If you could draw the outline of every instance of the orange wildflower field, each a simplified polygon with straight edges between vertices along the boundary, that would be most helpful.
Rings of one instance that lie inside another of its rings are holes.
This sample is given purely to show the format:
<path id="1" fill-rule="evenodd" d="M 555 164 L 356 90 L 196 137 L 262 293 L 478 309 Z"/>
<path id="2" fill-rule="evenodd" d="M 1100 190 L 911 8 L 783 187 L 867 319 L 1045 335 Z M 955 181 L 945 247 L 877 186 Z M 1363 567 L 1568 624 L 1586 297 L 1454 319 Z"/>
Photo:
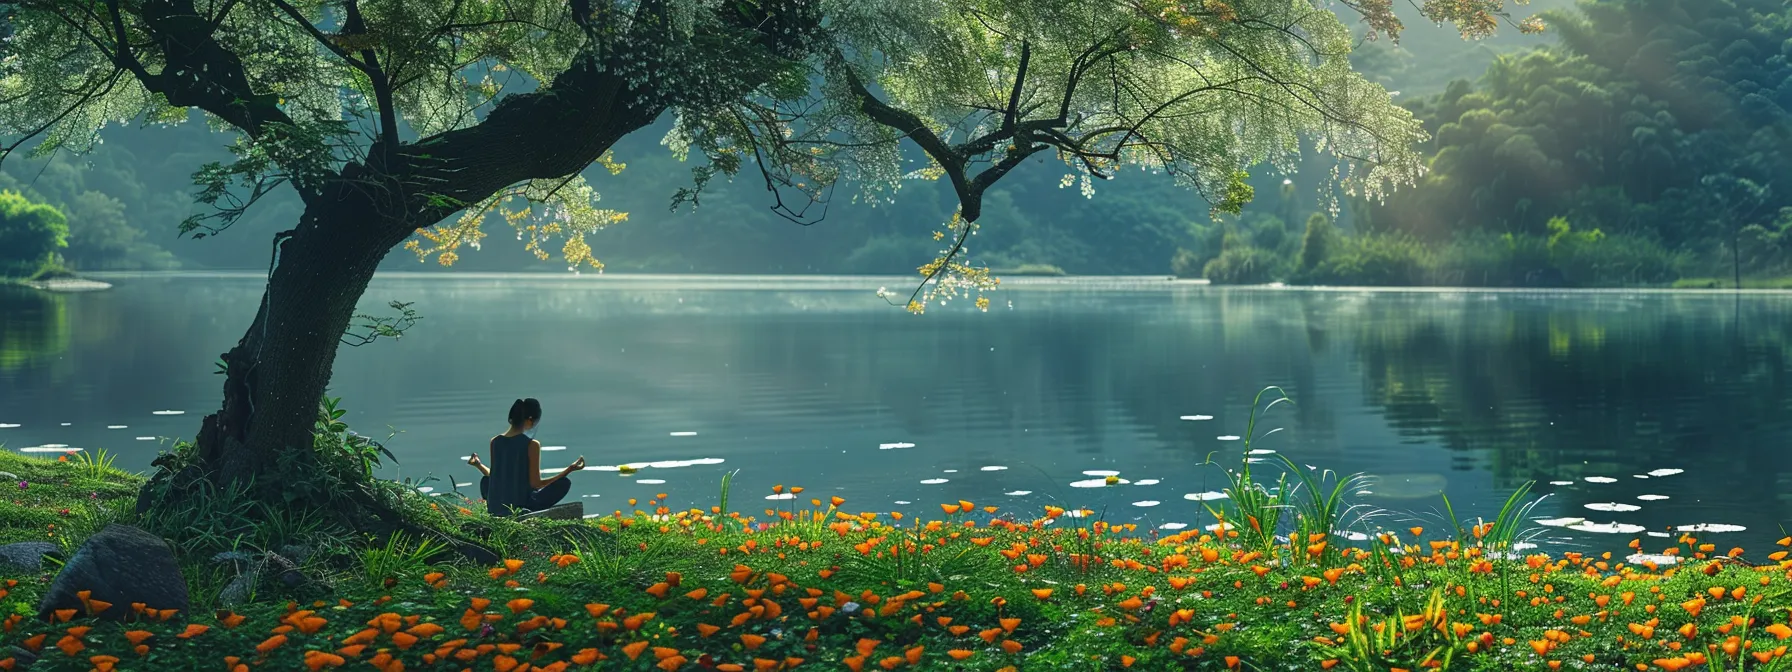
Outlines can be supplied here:
<path id="1" fill-rule="evenodd" d="M 321 670 L 325 669 L 562 670 L 1235 670 L 1782 670 L 1791 668 L 1792 566 L 1783 547 L 1757 559 L 1688 535 L 1657 551 L 1674 564 L 1635 566 L 1600 555 L 1512 553 L 1490 522 L 1442 533 L 1418 528 L 1372 531 L 1365 542 L 1348 543 L 1336 535 L 1275 536 L 1257 520 L 1160 536 L 1062 507 L 1015 513 L 966 501 L 944 502 L 928 521 L 892 512 L 852 512 L 843 498 L 785 500 L 762 519 L 713 509 L 673 511 L 655 497 L 636 510 L 580 521 L 514 523 L 434 500 L 434 512 L 508 530 L 504 562 L 489 566 L 429 558 L 429 546 L 412 542 L 356 550 L 344 562 L 307 565 L 334 585 L 325 594 L 259 594 L 246 603 L 224 608 L 199 559 L 184 558 L 194 605 L 183 613 L 154 604 L 131 605 L 134 616 L 122 624 L 89 617 L 109 606 L 84 595 L 85 607 L 36 618 L 37 601 L 56 569 L 5 575 L 2 669 L 81 670 Z M 16 501 L 0 520 L 10 542 L 31 529 L 43 539 L 42 512 Z M 42 505 L 62 506 L 53 485 L 43 484 Z M 102 509 L 129 488 L 90 498 Z M 74 468 L 36 459 L 37 473 Z M 91 483 L 68 484 L 86 499 Z M 11 469 L 32 458 L 6 458 Z"/>

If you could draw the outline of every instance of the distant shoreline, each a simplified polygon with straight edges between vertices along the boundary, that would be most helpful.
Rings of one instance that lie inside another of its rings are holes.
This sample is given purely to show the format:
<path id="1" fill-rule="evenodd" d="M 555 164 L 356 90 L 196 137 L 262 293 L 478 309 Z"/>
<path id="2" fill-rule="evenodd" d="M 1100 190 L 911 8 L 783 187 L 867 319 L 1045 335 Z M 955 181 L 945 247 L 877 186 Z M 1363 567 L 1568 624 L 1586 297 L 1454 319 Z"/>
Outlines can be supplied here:
<path id="1" fill-rule="evenodd" d="M 1792 289 L 1754 288 L 1735 289 L 1721 288 L 1626 287 L 1591 288 L 1547 287 L 1400 286 L 1343 286 L 1264 284 L 1256 285 L 1216 285 L 1204 279 L 1181 279 L 1166 275 L 1077 275 L 1055 276 L 1023 275 L 1001 276 L 1001 287 L 1068 287 L 1121 290 L 1154 287 L 1164 288 L 1197 287 L 1219 290 L 1262 292 L 1400 293 L 1575 294 L 1611 294 L 1634 293 L 1706 295 L 1789 295 Z M 786 274 L 714 274 L 615 272 L 574 274 L 562 271 L 468 272 L 444 271 L 384 271 L 375 275 L 376 280 L 412 281 L 442 279 L 544 281 L 583 283 L 641 284 L 650 283 L 691 283 L 703 286 L 691 289 L 767 289 L 769 285 L 785 285 L 792 289 L 812 289 L 819 285 L 844 282 L 887 285 L 893 287 L 920 282 L 918 276 L 898 275 Z M 264 271 L 209 271 L 179 270 L 175 271 L 115 271 L 84 273 L 87 278 L 108 281 L 140 279 L 264 279 Z"/>

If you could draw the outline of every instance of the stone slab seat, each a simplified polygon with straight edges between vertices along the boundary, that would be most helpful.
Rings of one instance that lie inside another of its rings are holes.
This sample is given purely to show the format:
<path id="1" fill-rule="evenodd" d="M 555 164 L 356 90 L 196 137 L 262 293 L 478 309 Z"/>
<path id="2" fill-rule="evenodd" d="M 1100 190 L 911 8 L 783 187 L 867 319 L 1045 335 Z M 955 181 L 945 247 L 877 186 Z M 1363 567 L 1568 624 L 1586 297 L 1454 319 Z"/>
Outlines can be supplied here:
<path id="1" fill-rule="evenodd" d="M 542 519 L 557 520 L 581 520 L 584 515 L 583 502 L 572 502 L 557 505 L 544 510 L 528 512 L 516 516 L 516 520 Z"/>

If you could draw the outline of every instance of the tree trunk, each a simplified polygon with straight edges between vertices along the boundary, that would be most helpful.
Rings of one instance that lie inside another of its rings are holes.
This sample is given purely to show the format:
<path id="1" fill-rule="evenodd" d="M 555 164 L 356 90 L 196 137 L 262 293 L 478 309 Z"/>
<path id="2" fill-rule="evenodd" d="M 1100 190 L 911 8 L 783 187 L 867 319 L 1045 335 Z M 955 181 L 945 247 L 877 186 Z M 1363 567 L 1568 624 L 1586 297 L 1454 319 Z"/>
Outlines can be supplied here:
<path id="1" fill-rule="evenodd" d="M 291 237 L 276 243 L 278 256 L 256 317 L 236 346 L 222 355 L 227 371 L 221 410 L 205 418 L 196 443 L 201 465 L 220 485 L 239 484 L 278 473 L 273 469 L 282 450 L 310 448 L 324 390 L 331 377 L 336 350 L 360 299 L 383 257 L 404 238 L 404 225 L 374 215 L 366 204 L 349 201 L 309 207 Z"/>

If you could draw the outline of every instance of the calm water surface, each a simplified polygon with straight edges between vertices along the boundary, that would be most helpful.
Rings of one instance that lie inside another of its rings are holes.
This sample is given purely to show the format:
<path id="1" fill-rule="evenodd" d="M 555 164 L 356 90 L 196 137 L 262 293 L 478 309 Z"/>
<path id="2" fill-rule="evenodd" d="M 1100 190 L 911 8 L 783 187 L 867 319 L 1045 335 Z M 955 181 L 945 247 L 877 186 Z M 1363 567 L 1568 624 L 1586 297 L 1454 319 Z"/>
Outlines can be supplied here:
<path id="1" fill-rule="evenodd" d="M 384 437 L 400 460 L 385 476 L 418 479 L 438 493 L 474 479 L 462 460 L 500 430 L 511 399 L 534 395 L 544 403 L 544 466 L 560 466 L 583 454 L 592 467 L 574 478 L 573 492 L 595 513 L 666 492 L 674 506 L 713 506 L 723 474 L 738 469 L 732 500 L 750 513 L 775 484 L 804 486 L 808 497 L 845 496 L 850 509 L 923 513 L 958 499 L 1035 513 L 1041 504 L 1083 505 L 1143 527 L 1211 524 L 1191 495 L 1221 489 L 1221 471 L 1203 460 L 1238 465 L 1251 397 L 1263 385 L 1283 385 L 1298 403 L 1272 410 L 1258 429 L 1286 428 L 1252 445 L 1318 468 L 1370 476 L 1353 501 L 1387 513 L 1379 525 L 1438 527 L 1444 492 L 1464 516 L 1492 515 L 1513 487 L 1536 481 L 1543 545 L 1616 550 L 1643 531 L 1662 535 L 1679 526 L 1723 524 L 1713 541 L 1766 551 L 1791 511 L 1792 296 L 1629 292 L 1319 291 L 1216 288 L 1157 280 L 1010 280 L 986 315 L 959 301 L 915 318 L 875 297 L 878 286 L 907 290 L 910 279 L 454 275 L 381 275 L 365 297 L 367 313 L 392 300 L 413 301 L 425 319 L 403 339 L 342 350 L 333 387 L 360 432 Z M 142 470 L 173 437 L 190 437 L 220 396 L 212 362 L 240 336 L 260 297 L 261 278 L 247 275 L 121 276 L 112 291 L 77 295 L 0 292 L 0 441 L 11 451 L 57 444 L 115 452 L 124 467 Z M 1123 484 L 1089 488 L 1112 471 Z M 614 470 L 625 462 L 642 468 L 630 478 Z"/>

